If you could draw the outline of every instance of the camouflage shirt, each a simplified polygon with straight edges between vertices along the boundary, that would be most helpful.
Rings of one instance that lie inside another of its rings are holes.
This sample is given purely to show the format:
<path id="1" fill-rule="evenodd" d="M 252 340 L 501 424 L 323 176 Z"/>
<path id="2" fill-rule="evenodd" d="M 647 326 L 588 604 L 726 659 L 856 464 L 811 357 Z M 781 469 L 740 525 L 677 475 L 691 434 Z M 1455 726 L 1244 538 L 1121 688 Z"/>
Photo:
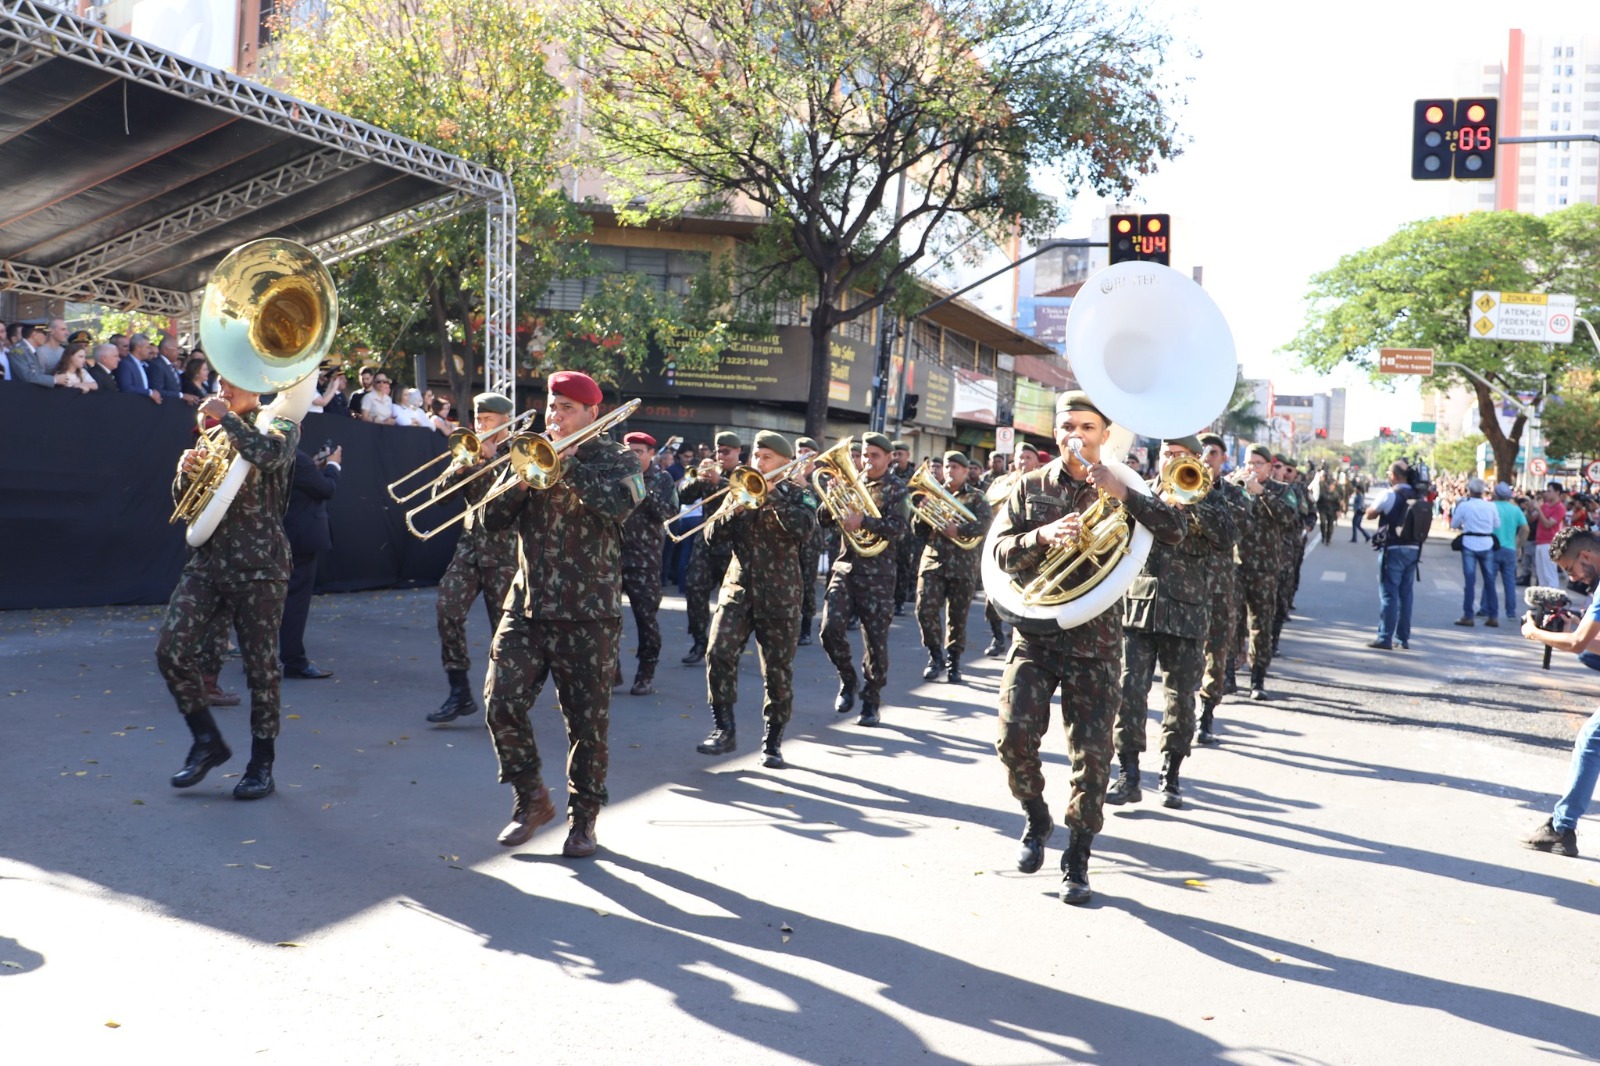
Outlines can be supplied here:
<path id="1" fill-rule="evenodd" d="M 505 531 L 492 533 L 486 529 L 478 506 L 488 494 L 497 478 L 492 474 L 474 477 L 490 461 L 504 451 L 505 445 L 501 444 L 486 452 L 481 463 L 453 463 L 438 484 L 435 496 L 471 477 L 471 482 L 451 493 L 472 509 L 463 517 L 454 557 L 465 563 L 488 567 L 511 567 L 516 565 L 515 535 Z"/>
<path id="2" fill-rule="evenodd" d="M 1234 536 L 1222 553 L 1209 565 L 1208 572 L 1213 592 L 1220 592 L 1226 589 L 1229 583 L 1236 580 L 1239 546 L 1247 538 L 1251 519 L 1251 502 L 1242 488 L 1233 482 L 1219 479 L 1214 484 L 1207 498 L 1227 508 L 1233 523 Z"/>
<path id="3" fill-rule="evenodd" d="M 816 513 L 807 503 L 805 490 L 787 481 L 770 487 L 763 505 L 755 509 L 741 508 L 734 514 L 724 514 L 706 528 L 704 535 L 708 542 L 726 542 L 734 553 L 717 599 L 719 603 L 749 603 L 754 617 L 800 617 L 803 591 L 799 558 L 801 546 L 809 541 L 817 527 Z"/>
<path id="4" fill-rule="evenodd" d="M 1241 569 L 1247 573 L 1257 573 L 1278 570 L 1286 548 L 1286 533 L 1297 528 L 1299 517 L 1287 484 L 1268 478 L 1260 495 L 1251 496 L 1251 514 L 1246 533 L 1241 539 L 1238 551 Z"/>
<path id="5" fill-rule="evenodd" d="M 677 517 L 679 504 L 676 486 L 672 478 L 666 471 L 654 466 L 643 475 L 647 490 L 646 496 L 625 522 L 623 529 L 622 566 L 624 570 L 660 570 L 666 531 L 663 524 Z"/>
<path id="6" fill-rule="evenodd" d="M 957 535 L 963 538 L 978 537 L 980 543 L 969 550 L 961 548 L 918 516 L 912 518 L 912 527 L 926 539 L 926 545 L 921 556 L 919 572 L 939 571 L 949 578 L 977 580 L 980 567 L 981 538 L 987 533 L 993 517 L 993 511 L 982 492 L 969 483 L 955 496 L 957 500 L 975 516 L 975 521 L 957 525 Z"/>
<path id="7" fill-rule="evenodd" d="M 1237 535 L 1230 507 L 1212 491 L 1197 503 L 1182 510 L 1187 526 L 1184 538 L 1177 544 L 1154 543 L 1146 562 L 1130 586 L 1125 599 L 1126 627 L 1202 641 L 1208 636 L 1212 593 L 1210 572 L 1222 565 L 1232 566 L 1231 555 Z"/>
<path id="8" fill-rule="evenodd" d="M 250 464 L 249 471 L 211 536 L 188 557 L 184 570 L 205 573 L 220 580 L 288 580 L 291 570 L 291 554 L 283 523 L 288 502 L 300 432 L 299 424 L 286 419 L 274 419 L 265 433 L 258 431 L 253 421 L 265 415 L 259 408 L 248 420 L 229 411 L 219 423 L 239 456 Z M 180 470 L 173 484 L 174 501 L 180 498 L 191 479 Z"/>
<path id="9" fill-rule="evenodd" d="M 688 506 L 698 502 L 726 488 L 728 484 L 727 472 L 723 471 L 723 478 L 718 484 L 713 484 L 691 472 L 677 484 L 679 505 Z M 706 551 L 709 557 L 716 559 L 728 559 L 731 555 L 731 544 L 727 542 L 714 542 L 705 541 L 699 546 L 699 550 Z M 702 513 L 699 518 L 690 519 L 691 522 L 701 521 L 710 516 Z M 721 500 L 712 505 L 714 509 Z"/>
<path id="10" fill-rule="evenodd" d="M 1015 481 L 1004 505 L 996 511 L 991 539 L 1000 568 L 1023 585 L 1034 576 L 1050 549 L 1033 531 L 1067 515 L 1084 512 L 1098 500 L 1098 491 L 1092 484 L 1072 477 L 1059 457 Z M 1042 635 L 1062 634 L 1067 655 L 1078 658 L 1097 658 L 1112 662 L 1120 661 L 1122 645 L 1122 610 L 1120 601 L 1097 616 L 1064 631 L 1052 620 L 1017 618 L 996 599 L 996 612 L 1023 633 Z M 1157 498 L 1130 490 L 1123 505 L 1129 517 L 1148 528 L 1159 543 L 1175 544 L 1183 538 L 1187 520 L 1181 512 Z"/>
<path id="11" fill-rule="evenodd" d="M 561 480 L 543 492 L 519 485 L 488 503 L 483 522 L 491 532 L 513 527 L 517 533 L 518 570 L 504 609 L 538 620 L 587 621 L 621 618 L 621 560 L 622 524 L 646 494 L 639 461 L 629 449 L 603 435 L 584 444 L 575 455 L 562 461 Z"/>
<path id="12" fill-rule="evenodd" d="M 880 479 L 869 480 L 864 473 L 860 476 L 867 493 L 876 506 L 881 518 L 864 517 L 860 529 L 888 543 L 884 550 L 871 557 L 864 557 L 856 553 L 847 538 L 843 542 L 839 557 L 834 561 L 833 570 L 839 573 L 853 573 L 865 576 L 893 576 L 896 569 L 897 542 L 907 533 L 909 524 L 906 515 L 906 483 L 887 471 Z M 818 515 L 821 524 L 842 529 L 830 510 L 825 506 Z"/>

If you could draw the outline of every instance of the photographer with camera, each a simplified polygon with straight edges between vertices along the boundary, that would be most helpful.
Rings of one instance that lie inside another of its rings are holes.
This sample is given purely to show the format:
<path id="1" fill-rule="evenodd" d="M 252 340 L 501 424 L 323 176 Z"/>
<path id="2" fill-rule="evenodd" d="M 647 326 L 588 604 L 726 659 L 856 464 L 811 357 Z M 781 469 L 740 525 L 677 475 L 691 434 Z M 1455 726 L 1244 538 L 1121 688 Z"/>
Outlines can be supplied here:
<path id="1" fill-rule="evenodd" d="M 1576 824 L 1588 806 L 1600 775 L 1600 710 L 1595 711 L 1578 732 L 1566 788 L 1554 806 L 1550 818 L 1523 842 L 1528 848 L 1573 857 L 1577 857 Z M 1550 609 L 1542 619 L 1533 611 L 1525 618 L 1522 635 L 1555 650 L 1575 653 L 1585 665 L 1600 670 L 1600 655 L 1590 649 L 1600 635 L 1600 599 L 1591 600 L 1572 632 L 1565 632 L 1565 623 L 1574 617 L 1571 612 Z M 1552 562 L 1576 585 L 1591 589 L 1600 577 L 1600 539 L 1593 531 L 1568 528 L 1557 533 L 1548 550 Z M 1551 589 L 1529 589 L 1527 595 L 1530 604 Z"/>

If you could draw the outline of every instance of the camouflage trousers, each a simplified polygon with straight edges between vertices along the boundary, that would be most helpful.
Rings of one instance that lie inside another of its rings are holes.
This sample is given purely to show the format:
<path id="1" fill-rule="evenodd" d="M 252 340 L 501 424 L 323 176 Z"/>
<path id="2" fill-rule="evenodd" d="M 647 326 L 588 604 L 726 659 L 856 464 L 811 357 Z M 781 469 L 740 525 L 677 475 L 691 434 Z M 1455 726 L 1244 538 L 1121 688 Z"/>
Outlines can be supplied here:
<path id="1" fill-rule="evenodd" d="M 1070 828 L 1095 834 L 1102 828 L 1104 799 L 1109 783 L 1109 768 L 1113 751 L 1113 725 L 1121 699 L 1118 661 L 1071 657 L 1065 653 L 1070 634 L 1035 635 L 1016 632 L 1001 683 L 997 751 L 1006 770 L 1012 795 L 1022 803 L 1043 795 L 1045 784 L 1039 751 L 1050 722 L 1052 697 L 1059 687 L 1072 769 L 1071 793 L 1064 821 Z"/>
<path id="2" fill-rule="evenodd" d="M 638 633 L 638 660 L 642 663 L 656 664 L 660 657 L 662 643 L 658 620 L 658 614 L 662 596 L 661 571 L 657 568 L 626 568 L 622 572 L 622 588 L 628 598 Z"/>
<path id="3" fill-rule="evenodd" d="M 1264 570 L 1260 571 L 1240 571 L 1242 594 L 1237 614 L 1236 648 L 1249 647 L 1251 666 L 1265 671 L 1272 659 L 1273 626 L 1277 611 L 1278 584 L 1276 571 Z"/>
<path id="4" fill-rule="evenodd" d="M 756 616 L 749 603 L 721 602 L 716 609 L 711 628 L 709 648 L 706 656 L 708 700 L 712 705 L 733 708 L 737 702 L 738 673 L 742 652 L 751 635 L 755 635 L 765 694 L 762 711 L 764 721 L 776 727 L 786 726 L 792 717 L 793 697 L 793 659 L 798 645 L 800 616 Z"/>
<path id="5" fill-rule="evenodd" d="M 209 705 L 203 674 L 216 672 L 212 664 L 220 664 L 219 642 L 225 649 L 229 625 L 236 631 L 251 698 L 251 734 L 266 740 L 279 735 L 281 672 L 277 658 L 278 633 L 288 584 L 280 580 L 241 580 L 220 585 L 204 573 L 183 571 L 171 596 L 159 636 L 156 657 L 160 672 L 181 713 L 187 716 L 207 710 Z"/>
<path id="6" fill-rule="evenodd" d="M 1121 680 L 1121 703 L 1115 726 L 1115 750 L 1119 756 L 1143 752 L 1147 749 L 1146 732 L 1147 705 L 1155 667 L 1158 661 L 1161 667 L 1164 701 L 1160 752 L 1185 756 L 1189 754 L 1195 728 L 1195 696 L 1201 682 L 1205 664 L 1204 641 L 1129 628 L 1124 635 L 1124 657 Z"/>
<path id="7" fill-rule="evenodd" d="M 570 809 L 593 819 L 607 800 L 609 706 L 621 627 L 621 619 L 589 621 L 537 621 L 509 612 L 504 615 L 491 645 L 491 661 L 484 696 L 488 726 L 499 763 L 499 781 L 534 786 L 543 782 L 541 761 L 529 715 L 547 678 L 553 674 L 558 703 L 564 719 L 568 745 L 567 775 Z"/>
<path id="8" fill-rule="evenodd" d="M 694 643 L 703 645 L 707 642 L 712 608 L 712 600 L 720 588 L 731 560 L 731 553 L 713 553 L 702 540 L 695 543 L 685 580 L 689 633 Z"/>
<path id="9" fill-rule="evenodd" d="M 818 567 L 822 548 L 817 537 L 811 537 L 800 547 L 799 556 L 803 597 L 801 616 L 805 619 L 813 618 L 817 611 L 817 599 L 816 592 Z"/>
<path id="10" fill-rule="evenodd" d="M 1290 550 L 1291 560 L 1288 565 L 1278 572 L 1273 609 L 1273 634 L 1275 638 L 1289 618 L 1298 580 L 1298 562 L 1294 559 L 1292 546 Z"/>
<path id="11" fill-rule="evenodd" d="M 231 626 L 225 618 L 222 623 L 216 626 L 213 631 L 197 651 L 197 664 L 203 676 L 215 676 L 219 673 L 226 658 L 230 641 Z"/>
<path id="12" fill-rule="evenodd" d="M 896 556 L 895 583 L 893 595 L 895 607 L 899 607 L 912 598 L 918 583 L 918 568 L 924 543 L 920 538 L 908 534 L 901 537 L 895 546 Z"/>
<path id="13" fill-rule="evenodd" d="M 1231 573 L 1222 590 L 1213 593 L 1211 608 L 1211 624 L 1205 647 L 1205 667 L 1204 680 L 1200 694 L 1203 701 L 1210 703 L 1220 703 L 1223 698 L 1227 668 L 1236 649 L 1239 645 L 1237 636 L 1239 607 L 1242 597 L 1238 568 L 1228 561 Z"/>
<path id="14" fill-rule="evenodd" d="M 1318 514 L 1322 543 L 1326 545 L 1331 543 L 1337 520 L 1337 515 L 1336 511 L 1319 509 Z"/>
<path id="15" fill-rule="evenodd" d="M 843 682 L 855 686 L 857 676 L 847 628 L 852 613 L 859 617 L 864 650 L 861 666 L 863 680 L 861 699 L 875 701 L 887 680 L 888 660 L 887 638 L 893 615 L 894 573 L 868 575 L 835 571 L 830 577 L 825 596 L 821 637 L 821 643 Z"/>
<path id="16" fill-rule="evenodd" d="M 470 671 L 470 657 L 466 632 L 468 616 L 473 603 L 481 593 L 492 633 L 498 629 L 505 600 L 516 572 L 514 567 L 485 566 L 463 561 L 458 553 L 451 561 L 439 582 L 436 606 L 436 623 L 441 646 L 442 666 L 447 671 Z"/>
<path id="17" fill-rule="evenodd" d="M 923 644 L 931 653 L 942 648 L 949 663 L 959 663 L 966 646 L 966 633 L 971 604 L 977 589 L 977 576 L 953 577 L 943 570 L 922 571 L 918 578 L 916 612 Z"/>

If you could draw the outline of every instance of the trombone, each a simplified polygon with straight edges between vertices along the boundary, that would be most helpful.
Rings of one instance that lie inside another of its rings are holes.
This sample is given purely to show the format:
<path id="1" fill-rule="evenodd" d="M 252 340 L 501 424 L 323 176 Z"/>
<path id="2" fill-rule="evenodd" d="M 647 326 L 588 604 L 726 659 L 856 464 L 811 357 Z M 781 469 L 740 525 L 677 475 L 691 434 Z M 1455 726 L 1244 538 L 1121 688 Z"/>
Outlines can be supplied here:
<path id="1" fill-rule="evenodd" d="M 727 476 L 730 484 L 699 501 L 703 517 L 697 524 L 680 533 L 674 533 L 670 528 L 681 516 L 663 521 L 662 526 L 672 543 L 679 543 L 697 534 L 725 514 L 732 514 L 741 509 L 754 510 L 763 505 L 772 486 L 785 480 L 798 468 L 811 461 L 812 457 L 808 455 L 792 460 L 768 474 L 763 474 L 753 466 L 743 465 L 738 467 Z M 724 496 L 730 496 L 714 512 L 707 514 L 705 505 Z"/>
<path id="2" fill-rule="evenodd" d="M 942 534 L 946 526 L 967 524 L 977 521 L 976 516 L 949 491 L 932 476 L 929 464 L 926 460 L 908 482 L 908 497 L 914 514 L 924 522 Z M 949 539 L 958 547 L 968 551 L 976 547 L 985 539 L 980 535 L 966 538 L 956 536 Z"/>
<path id="3" fill-rule="evenodd" d="M 504 452 L 467 477 L 449 486 L 428 500 L 404 513 L 406 528 L 420 539 L 427 540 L 485 507 L 493 500 L 524 482 L 537 491 L 549 490 L 561 480 L 561 453 L 580 447 L 631 416 L 643 402 L 635 398 L 573 434 L 555 441 L 543 434 L 525 432 L 513 436 Z M 431 530 L 419 530 L 413 520 L 420 513 L 489 473 L 499 473 L 499 481 L 477 503 L 469 502 L 462 511 Z"/>
<path id="4" fill-rule="evenodd" d="M 853 512 L 877 519 L 882 517 L 849 453 L 852 437 L 845 437 L 836 445 L 810 458 L 817 467 L 811 475 L 813 488 L 840 526 L 840 533 L 859 557 L 870 558 L 882 553 L 889 545 L 889 541 L 863 529 L 852 532 L 843 526 L 844 517 Z"/>
<path id="5" fill-rule="evenodd" d="M 481 459 L 483 441 L 496 434 L 509 431 L 520 422 L 535 415 L 536 411 L 531 409 L 492 430 L 482 433 L 463 428 L 454 431 L 447 437 L 447 450 L 423 463 L 387 486 L 387 491 L 395 503 L 404 504 L 430 490 L 438 487 L 438 483 L 448 474 L 450 465 L 475 463 Z M 440 461 L 447 458 L 452 460 L 444 472 L 431 477 L 416 488 L 402 495 L 397 492 L 399 487 Z"/>

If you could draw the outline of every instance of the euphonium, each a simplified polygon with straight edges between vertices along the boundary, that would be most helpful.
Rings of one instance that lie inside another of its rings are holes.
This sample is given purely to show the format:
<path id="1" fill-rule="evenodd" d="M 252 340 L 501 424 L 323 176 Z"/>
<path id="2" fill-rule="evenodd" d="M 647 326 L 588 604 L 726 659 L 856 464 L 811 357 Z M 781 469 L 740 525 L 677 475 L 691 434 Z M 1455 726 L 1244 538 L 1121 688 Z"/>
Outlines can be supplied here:
<path id="1" fill-rule="evenodd" d="M 882 517 L 849 453 L 852 438 L 846 437 L 832 447 L 813 457 L 812 485 L 822 502 L 840 524 L 840 532 L 857 555 L 864 558 L 875 557 L 889 546 L 890 542 L 862 528 L 852 532 L 842 526 L 845 515 L 859 513 L 875 519 Z"/>
<path id="2" fill-rule="evenodd" d="M 1102 490 L 1093 504 L 1080 515 L 1080 532 L 1072 544 L 1050 547 L 1034 578 L 1025 584 L 1011 583 L 1024 606 L 1031 608 L 1055 608 L 1078 599 L 1105 580 L 1131 550 L 1131 527 L 1120 503 Z M 1077 441 L 1071 439 L 1067 445 L 1081 465 L 1088 466 Z"/>
<path id="3" fill-rule="evenodd" d="M 961 525 L 976 521 L 976 516 L 947 489 L 933 478 L 928 464 L 924 461 L 908 484 L 908 499 L 914 513 L 926 523 L 942 534 L 946 526 L 952 524 Z M 965 538 L 959 536 L 950 538 L 955 545 L 968 551 L 982 542 L 983 537 L 979 535 Z"/>

